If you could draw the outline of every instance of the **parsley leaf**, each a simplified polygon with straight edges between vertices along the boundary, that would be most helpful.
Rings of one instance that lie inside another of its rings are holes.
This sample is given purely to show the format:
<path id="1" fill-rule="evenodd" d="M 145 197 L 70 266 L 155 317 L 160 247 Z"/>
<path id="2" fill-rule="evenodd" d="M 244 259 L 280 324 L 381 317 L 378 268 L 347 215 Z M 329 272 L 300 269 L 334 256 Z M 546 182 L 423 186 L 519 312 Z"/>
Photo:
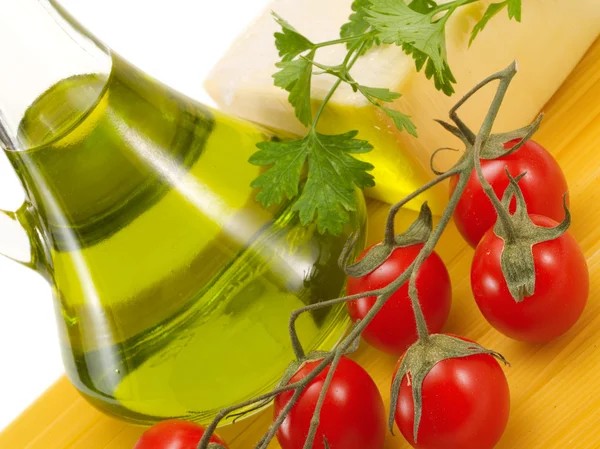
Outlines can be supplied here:
<path id="1" fill-rule="evenodd" d="M 432 0 L 413 0 L 408 6 L 415 11 L 416 11 L 420 13 L 427 13 L 438 6 L 436 2 Z"/>
<path id="2" fill-rule="evenodd" d="M 521 0 L 507 0 L 502 2 L 490 4 L 479 22 L 474 26 L 469 43 L 470 46 L 479 33 L 483 30 L 490 20 L 507 6 L 509 19 L 514 19 L 519 23 L 521 20 Z"/>
<path id="3" fill-rule="evenodd" d="M 365 20 L 367 13 L 366 9 L 371 5 L 371 0 L 354 0 L 351 7 L 353 12 L 349 18 L 349 22 L 345 23 L 341 28 L 340 35 L 341 38 L 348 38 L 361 35 L 367 32 L 372 26 Z M 367 51 L 376 44 L 380 43 L 373 38 L 366 38 L 361 54 Z M 354 43 L 350 42 L 349 41 L 346 45 L 349 50 Z"/>
<path id="4" fill-rule="evenodd" d="M 331 70 L 327 73 L 337 77 L 344 82 L 348 83 L 354 90 L 359 92 L 365 96 L 367 100 L 377 107 L 383 110 L 393 121 L 399 131 L 405 130 L 417 138 L 417 133 L 415 125 L 411 120 L 411 117 L 398 111 L 383 106 L 379 101 L 390 102 L 403 96 L 399 93 L 391 91 L 387 88 L 382 88 L 370 87 L 362 85 L 357 82 L 351 77 L 349 73 L 342 68 L 342 70 Z M 312 61 L 313 64 L 320 66 Z"/>
<path id="5" fill-rule="evenodd" d="M 479 33 L 481 31 L 482 31 L 491 19 L 506 6 L 506 2 L 501 3 L 494 3 L 490 4 L 479 22 L 474 26 L 469 43 L 469 47 L 470 46 Z"/>
<path id="6" fill-rule="evenodd" d="M 288 100 L 294 108 L 296 116 L 304 125 L 308 126 L 312 121 L 311 97 L 312 64 L 310 60 L 315 56 L 315 49 L 308 54 L 308 59 L 303 57 L 288 61 L 283 61 L 276 64 L 276 67 L 282 69 L 273 75 L 275 85 L 284 89 L 289 92 Z"/>
<path id="7" fill-rule="evenodd" d="M 422 13 L 414 10 L 400 0 L 370 0 L 372 4 L 368 11 L 367 21 L 372 25 L 377 32 L 377 37 L 385 44 L 395 44 L 401 46 L 406 53 L 411 55 L 415 61 L 417 70 L 421 70 L 425 65 L 425 73 L 428 78 L 433 77 L 436 88 L 450 96 L 454 91 L 453 84 L 455 80 L 447 61 L 445 34 L 445 26 L 451 11 L 438 18 L 437 9 L 426 13 Z M 454 8 L 460 5 L 460 0 Z M 420 2 L 417 6 L 422 6 Z"/>
<path id="8" fill-rule="evenodd" d="M 285 198 L 293 199 L 298 193 L 303 165 L 308 162 L 308 176 L 300 194 L 293 206 L 293 210 L 298 211 L 301 222 L 304 226 L 314 220 L 316 214 L 318 232 L 338 235 L 349 220 L 349 212 L 356 210 L 355 189 L 374 186 L 373 176 L 367 172 L 373 169 L 372 165 L 354 158 L 352 154 L 365 153 L 373 148 L 367 141 L 355 139 L 357 130 L 337 135 L 327 135 L 311 130 L 303 139 L 286 142 L 263 142 L 258 144 L 259 151 L 250 158 L 250 163 L 261 166 L 271 165 L 266 171 L 253 181 L 252 186 L 262 188 L 256 197 L 265 207 L 279 203 Z"/>
<path id="9" fill-rule="evenodd" d="M 508 15 L 509 19 L 513 19 L 514 18 L 517 22 L 521 22 L 521 12 L 522 0 L 508 0 Z"/>
<path id="10" fill-rule="evenodd" d="M 396 99 L 401 97 L 401 93 L 393 92 L 386 88 L 376 88 L 359 85 L 358 84 L 357 89 L 372 102 L 374 98 L 386 102 L 390 102 Z"/>
<path id="11" fill-rule="evenodd" d="M 282 32 L 275 32 L 275 44 L 283 61 L 288 61 L 293 59 L 304 51 L 315 49 L 315 45 L 303 35 L 297 32 L 295 28 L 285 20 L 275 13 L 273 11 L 273 15 L 276 21 L 282 28 Z"/>
<path id="12" fill-rule="evenodd" d="M 383 110 L 386 115 L 392 119 L 396 127 L 400 131 L 405 130 L 410 134 L 418 138 L 416 127 L 409 116 L 396 110 L 386 107 L 377 101 L 378 100 L 389 102 L 401 97 L 401 93 L 393 92 L 386 88 L 374 88 L 361 85 L 357 85 L 357 89 L 373 104 Z"/>
<path id="13" fill-rule="evenodd" d="M 266 207 L 281 203 L 284 198 L 291 199 L 297 196 L 301 174 L 307 155 L 304 139 L 285 142 L 270 141 L 257 144 L 259 150 L 250 157 L 249 162 L 254 165 L 261 166 L 273 165 L 251 183 L 251 187 L 262 188 L 256 198 Z"/>
<path id="14" fill-rule="evenodd" d="M 345 23 L 341 28 L 340 35 L 343 38 L 351 37 L 360 35 L 366 32 L 370 28 L 370 24 L 365 20 L 366 14 L 366 10 L 371 4 L 371 0 L 354 0 L 351 6 L 353 12 L 349 18 L 349 22 Z M 347 47 L 351 47 L 349 43 Z"/>
<path id="15" fill-rule="evenodd" d="M 396 110 L 384 107 L 380 108 L 393 120 L 396 127 L 399 131 L 405 130 L 414 137 L 418 137 L 416 127 L 412 121 L 411 122 L 411 117 Z"/>

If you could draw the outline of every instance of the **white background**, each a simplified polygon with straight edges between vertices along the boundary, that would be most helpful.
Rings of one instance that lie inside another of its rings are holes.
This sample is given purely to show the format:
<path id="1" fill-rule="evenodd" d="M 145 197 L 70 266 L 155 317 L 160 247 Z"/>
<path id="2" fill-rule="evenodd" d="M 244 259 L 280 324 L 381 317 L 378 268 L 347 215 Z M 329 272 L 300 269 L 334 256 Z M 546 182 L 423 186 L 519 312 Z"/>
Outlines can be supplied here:
<path id="1" fill-rule="evenodd" d="M 212 104 L 202 87 L 202 80 L 235 38 L 268 4 L 268 0 L 220 0 L 216 2 L 199 0 L 60 0 L 63 5 L 90 31 L 123 56 L 150 74 L 177 89 L 205 103 Z M 57 342 L 50 289 L 42 279 L 34 273 L 0 256 L 0 430 L 6 426 L 63 373 Z M 21 188 L 4 156 L 0 154 L 0 209 L 15 210 L 23 200 Z"/>

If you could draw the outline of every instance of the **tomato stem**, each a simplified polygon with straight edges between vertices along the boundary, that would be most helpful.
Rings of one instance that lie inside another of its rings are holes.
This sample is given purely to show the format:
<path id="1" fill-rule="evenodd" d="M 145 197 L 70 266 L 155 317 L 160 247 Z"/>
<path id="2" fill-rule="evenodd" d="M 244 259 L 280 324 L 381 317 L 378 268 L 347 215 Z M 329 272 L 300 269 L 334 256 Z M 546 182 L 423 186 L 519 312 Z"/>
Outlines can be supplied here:
<path id="1" fill-rule="evenodd" d="M 338 365 L 343 355 L 343 353 L 336 351 L 335 355 L 330 365 L 329 370 L 321 388 L 321 390 L 310 424 L 309 431 L 304 444 L 303 449 L 312 449 L 317 429 L 320 422 L 320 415 L 325 399 L 327 393 Z"/>
<path id="2" fill-rule="evenodd" d="M 271 391 L 254 398 L 221 410 L 215 417 L 206 430 L 198 445 L 198 449 L 207 449 L 211 437 L 215 432 L 221 421 L 237 410 L 243 409 L 266 400 L 271 400 L 279 394 L 289 391 L 294 391 L 294 394 L 288 403 L 289 407 L 288 414 L 291 409 L 305 388 L 313 380 L 328 366 L 333 356 L 333 352 L 327 354 L 323 360 L 309 373 L 302 379 L 293 383 L 276 387 Z M 272 427 L 274 429 L 272 438 L 283 421 L 286 416 L 282 413 L 283 416 L 279 425 L 275 426 L 276 422 Z M 271 433 L 269 432 L 264 436 L 262 442 Z M 193 420 L 194 416 L 189 417 Z M 284 410 L 288 409 L 287 405 Z M 257 445 L 257 448 L 261 447 Z"/>
<path id="3" fill-rule="evenodd" d="M 499 200 L 490 184 L 484 177 L 481 166 L 481 147 L 475 149 L 474 160 L 476 173 L 484 191 L 490 200 L 498 216 L 498 220 L 506 233 L 506 237 L 512 242 L 516 241 L 521 231 L 515 224 L 509 212 L 510 198 L 508 199 L 508 203 L 505 205 Z M 520 131 L 526 130 L 526 132 L 519 142 L 507 151 L 505 155 L 511 154 L 518 150 L 537 130 L 544 114 L 540 114 L 534 123 Z M 516 182 L 527 174 L 523 173 L 516 177 Z M 511 176 L 507 169 L 505 168 L 508 177 L 511 178 Z M 510 187 L 506 191 L 510 191 Z"/>
<path id="4" fill-rule="evenodd" d="M 466 187 L 469 177 L 474 165 L 481 171 L 480 164 L 480 148 L 490 135 L 492 128 L 509 85 L 516 72 L 516 62 L 505 69 L 485 79 L 467 93 L 450 111 L 450 116 L 464 135 L 468 142 L 473 141 L 473 157 L 470 162 L 467 158 L 448 173 L 460 172 L 458 183 L 440 220 L 429 239 L 425 244 L 413 263 L 414 267 L 411 271 L 409 287 L 409 294 L 414 312 L 419 340 L 427 339 L 429 334 L 425 318 L 420 305 L 416 283 L 419 268 L 422 264 L 433 251 L 448 223 Z M 479 131 L 473 140 L 474 135 L 459 117 L 457 111 L 467 100 L 482 88 L 494 80 L 500 80 L 500 84 L 497 90 L 491 105 Z M 444 179 L 444 175 L 440 175 L 437 179 Z M 494 193 L 495 200 L 499 202 Z M 488 183 L 489 189 L 493 190 Z"/>
<path id="5" fill-rule="evenodd" d="M 509 85 L 517 70 L 516 62 L 502 71 L 487 78 L 479 84 L 467 94 L 466 98 L 468 98 L 484 86 L 495 80 L 500 80 L 500 82 L 490 108 L 484 121 L 480 132 L 477 136 L 473 145 L 473 159 L 476 173 L 484 191 L 492 203 L 498 214 L 500 220 L 514 233 L 515 231 L 512 226 L 508 210 L 503 208 L 499 199 L 496 195 L 492 187 L 487 181 L 484 176 L 481 167 L 481 154 L 482 146 L 488 137 L 502 102 L 506 94 Z"/>
<path id="6" fill-rule="evenodd" d="M 443 147 L 436 150 L 435 150 L 431 156 L 430 161 L 430 170 L 435 174 L 439 176 L 443 175 L 446 172 L 439 171 L 435 168 L 434 164 L 434 160 L 437 155 L 438 154 L 443 151 L 460 152 L 460 150 L 454 148 L 448 147 Z"/>
<path id="7" fill-rule="evenodd" d="M 355 300 L 369 296 L 378 296 L 383 293 L 383 289 L 376 290 L 370 291 L 342 297 L 334 299 L 311 304 L 295 310 L 291 313 L 289 321 L 289 332 L 293 350 L 298 361 L 305 359 L 306 355 L 297 333 L 296 326 L 296 322 L 299 316 L 306 312 L 313 311 L 320 309 L 329 307 L 350 301 Z"/>
<path id="8" fill-rule="evenodd" d="M 461 174 L 457 186 L 452 195 L 448 205 L 445 210 L 439 222 L 435 228 L 429 239 L 424 245 L 414 261 L 413 261 L 409 284 L 409 295 L 414 313 L 419 340 L 423 340 L 427 338 L 429 334 L 426 322 L 418 297 L 418 291 L 416 285 L 416 280 L 418 275 L 418 271 L 423 262 L 430 256 L 442 235 L 448 224 L 459 200 L 466 187 L 468 179 L 468 175 Z"/>
<path id="9" fill-rule="evenodd" d="M 461 171 L 455 168 L 454 168 L 439 176 L 413 192 L 402 200 L 391 207 L 387 217 L 384 242 L 389 245 L 393 245 L 395 238 L 395 217 L 401 208 L 421 194 L 443 181 L 459 173 Z"/>
<path id="10" fill-rule="evenodd" d="M 278 430 L 289 413 L 295 404 L 297 402 L 305 387 L 303 388 L 299 388 L 294 391 L 294 393 L 269 430 L 258 443 L 257 446 L 258 449 L 266 449 L 268 445 L 272 440 L 275 436 Z"/>

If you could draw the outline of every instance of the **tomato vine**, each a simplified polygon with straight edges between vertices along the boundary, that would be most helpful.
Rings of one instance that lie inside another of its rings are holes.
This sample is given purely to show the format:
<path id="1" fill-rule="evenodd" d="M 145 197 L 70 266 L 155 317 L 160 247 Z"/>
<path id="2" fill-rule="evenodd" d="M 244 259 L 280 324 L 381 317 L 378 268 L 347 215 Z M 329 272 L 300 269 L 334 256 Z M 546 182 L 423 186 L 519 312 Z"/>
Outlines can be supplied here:
<path id="1" fill-rule="evenodd" d="M 312 449 L 320 417 L 320 412 L 335 370 L 343 356 L 355 349 L 363 331 L 392 295 L 405 283 L 409 281 L 409 294 L 417 325 L 418 341 L 408 349 L 403 358 L 393 382 L 391 408 L 389 418 L 390 431 L 393 424 L 400 385 L 404 375 L 411 374 L 413 395 L 415 407 L 414 436 L 416 441 L 422 412 L 421 387 L 423 380 L 436 363 L 446 359 L 465 357 L 477 354 L 489 354 L 504 363 L 509 364 L 502 355 L 470 341 L 444 334 L 429 334 L 419 301 L 416 281 L 418 269 L 433 251 L 448 223 L 474 169 L 481 173 L 480 159 L 496 159 L 510 152 L 515 152 L 532 136 L 539 126 L 542 116 L 526 127 L 506 133 L 492 134 L 492 128 L 508 88 L 518 70 L 515 62 L 504 69 L 490 76 L 471 89 L 450 111 L 449 115 L 453 124 L 439 121 L 443 128 L 460 138 L 465 145 L 466 150 L 455 166 L 391 207 L 386 224 L 384 241 L 374 247 L 356 264 L 349 264 L 350 253 L 357 240 L 356 234 L 349 240 L 340 258 L 340 266 L 347 274 L 368 273 L 380 266 L 390 255 L 398 241 L 408 241 L 416 235 L 423 237 L 423 233 L 428 232 L 423 247 L 411 265 L 392 282 L 383 288 L 333 299 L 306 306 L 293 312 L 289 321 L 289 332 L 296 359 L 286 371 L 277 387 L 267 393 L 220 411 L 209 426 L 197 449 L 223 449 L 220 444 L 208 442 L 221 421 L 230 416 L 241 416 L 265 405 L 280 393 L 293 391 L 292 397 L 254 448 L 266 449 L 304 390 L 322 371 L 329 367 L 311 422 L 304 449 Z M 306 312 L 362 298 L 368 296 L 378 297 L 375 304 L 362 320 L 355 323 L 347 335 L 336 348 L 328 352 L 306 354 L 298 336 L 295 323 L 298 317 Z M 446 208 L 437 225 L 431 230 L 430 213 L 425 202 L 418 218 L 404 234 L 395 235 L 394 217 L 404 205 L 428 189 L 453 176 L 458 176 L 458 182 Z M 479 130 L 475 135 L 461 119 L 458 114 L 460 107 L 482 88 L 497 80 L 498 86 L 490 107 Z M 299 381 L 288 383 L 301 366 L 309 360 L 318 361 L 315 367 Z M 512 139 L 521 140 L 507 151 L 502 144 Z M 502 204 L 491 189 L 486 189 L 487 193 L 495 204 Z M 519 189 L 514 181 L 512 189 Z M 499 208 L 498 213 L 503 214 L 504 209 Z"/>

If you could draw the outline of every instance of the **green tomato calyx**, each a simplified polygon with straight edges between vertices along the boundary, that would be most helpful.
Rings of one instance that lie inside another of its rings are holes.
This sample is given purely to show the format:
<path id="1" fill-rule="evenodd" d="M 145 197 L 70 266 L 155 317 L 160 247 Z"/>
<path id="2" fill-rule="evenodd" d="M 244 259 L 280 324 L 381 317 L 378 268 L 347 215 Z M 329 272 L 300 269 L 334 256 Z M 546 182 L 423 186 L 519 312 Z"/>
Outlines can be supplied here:
<path id="1" fill-rule="evenodd" d="M 510 365 L 500 353 L 487 349 L 474 342 L 464 340 L 455 336 L 444 334 L 433 334 L 424 339 L 420 339 L 410 347 L 404 355 L 393 380 L 389 419 L 388 424 L 391 432 L 393 433 L 394 416 L 397 408 L 400 389 L 403 378 L 407 375 L 412 391 L 414 406 L 414 420 L 413 437 L 416 444 L 423 409 L 422 398 L 422 388 L 423 382 L 428 374 L 438 362 L 448 359 L 466 357 L 478 354 L 487 354 L 494 357 L 506 365 Z"/>

